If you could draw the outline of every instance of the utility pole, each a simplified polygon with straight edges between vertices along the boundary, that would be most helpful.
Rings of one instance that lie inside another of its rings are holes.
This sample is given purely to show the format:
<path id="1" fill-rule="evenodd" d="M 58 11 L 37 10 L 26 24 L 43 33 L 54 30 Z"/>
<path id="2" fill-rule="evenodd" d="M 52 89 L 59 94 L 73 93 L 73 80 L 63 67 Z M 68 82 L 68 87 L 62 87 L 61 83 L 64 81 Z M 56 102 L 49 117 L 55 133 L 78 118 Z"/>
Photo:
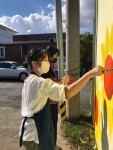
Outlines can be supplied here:
<path id="1" fill-rule="evenodd" d="M 96 53 L 97 47 L 97 23 L 98 17 L 97 19 L 98 13 L 98 0 L 95 0 L 94 7 L 94 11 L 95 11 L 94 15 L 93 30 L 93 46 L 92 61 L 92 68 L 96 66 L 97 65 L 96 62 L 97 62 L 96 59 L 97 54 L 96 56 L 97 51 Z M 92 80 L 92 84 L 91 97 L 91 101 L 90 99 L 91 103 L 91 114 L 93 118 L 93 123 L 95 123 L 94 117 L 96 117 L 94 115 L 95 111 L 94 113 L 95 109 L 94 110 L 95 106 L 95 102 L 96 88 L 96 80 L 94 77 Z"/>
<path id="2" fill-rule="evenodd" d="M 64 76 L 64 60 L 63 45 L 63 37 L 62 22 L 62 13 L 61 4 L 61 0 L 56 0 L 56 19 L 57 33 L 56 35 L 57 39 L 57 47 L 60 51 L 59 61 L 58 70 L 58 75 L 60 79 Z M 61 120 L 62 121 L 64 121 L 66 118 L 66 103 L 63 101 L 62 101 L 60 106 Z"/>
<path id="3" fill-rule="evenodd" d="M 80 34 L 79 27 L 80 29 L 79 16 L 79 0 L 66 0 L 66 69 L 68 74 L 73 74 L 75 80 L 78 80 L 80 76 L 80 68 L 76 70 L 73 69 L 80 67 Z M 78 93 L 77 95 L 72 98 L 72 100 L 67 101 L 66 104 L 66 111 L 67 117 L 68 119 L 72 117 L 78 117 L 80 114 L 80 94 Z M 72 70 L 74 71 L 71 71 Z"/>
<path id="4" fill-rule="evenodd" d="M 61 0 L 56 0 L 56 21 L 57 31 L 56 35 L 57 39 L 57 47 L 60 51 L 59 62 L 59 78 L 62 78 L 64 75 L 64 62 L 63 47 L 63 38 L 62 23 L 62 19 L 61 4 Z"/>

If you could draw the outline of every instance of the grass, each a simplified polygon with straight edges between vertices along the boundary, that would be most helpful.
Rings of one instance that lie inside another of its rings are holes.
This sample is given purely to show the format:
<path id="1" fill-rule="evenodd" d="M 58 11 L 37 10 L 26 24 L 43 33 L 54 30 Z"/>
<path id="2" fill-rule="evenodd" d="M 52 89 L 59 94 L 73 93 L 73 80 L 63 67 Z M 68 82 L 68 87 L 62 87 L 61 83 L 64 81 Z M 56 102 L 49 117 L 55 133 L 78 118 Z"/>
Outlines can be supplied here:
<path id="1" fill-rule="evenodd" d="M 96 145 L 94 129 L 92 121 L 92 117 L 90 116 L 86 116 L 82 114 L 81 115 L 79 118 L 73 118 L 69 120 L 62 123 L 61 128 L 63 129 L 63 133 L 64 137 L 68 139 L 68 140 L 71 144 L 72 146 L 72 150 L 95 150 L 93 149 L 97 150 Z"/>

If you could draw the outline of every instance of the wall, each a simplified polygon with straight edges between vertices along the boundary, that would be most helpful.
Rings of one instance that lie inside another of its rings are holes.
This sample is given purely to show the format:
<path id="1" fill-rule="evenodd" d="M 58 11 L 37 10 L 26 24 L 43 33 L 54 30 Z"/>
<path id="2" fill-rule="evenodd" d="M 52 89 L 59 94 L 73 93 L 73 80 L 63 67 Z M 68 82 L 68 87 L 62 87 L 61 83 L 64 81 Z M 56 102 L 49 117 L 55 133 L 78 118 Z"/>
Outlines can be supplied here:
<path id="1" fill-rule="evenodd" d="M 13 41 L 13 40 L 12 36 L 16 34 L 16 32 L 5 27 L 1 25 L 0 26 L 0 43 L 12 43 Z"/>
<path id="2" fill-rule="evenodd" d="M 1 47 L 5 47 L 5 58 L 0 58 L 0 61 L 7 61 L 11 60 L 12 61 L 23 62 L 24 58 L 23 56 L 22 58 L 22 45 L 23 45 L 27 45 L 28 47 L 28 49 L 36 48 L 40 48 L 44 49 L 48 48 L 46 47 L 51 44 L 50 42 L 43 42 L 45 43 L 41 42 L 34 43 L 32 42 L 33 43 L 27 42 L 29 43 L 24 43 L 24 44 L 22 42 L 20 43 L 19 43 L 15 44 L 17 43 L 13 44 L 15 43 L 11 44 L 0 44 Z M 65 52 L 65 42 L 64 44 L 64 54 Z M 56 43 L 52 43 L 53 44 L 51 45 L 56 45 Z"/>
<path id="3" fill-rule="evenodd" d="M 113 150 L 113 70 L 112 72 L 106 73 L 102 76 L 100 77 L 96 77 L 96 91 L 95 110 L 95 135 L 98 147 L 98 150 Z M 109 68 L 113 68 L 113 0 L 98 0 L 98 6 L 97 25 L 97 61 L 96 59 L 97 65 L 101 65 L 104 67 Z"/>
<path id="4" fill-rule="evenodd" d="M 0 61 L 15 61 L 22 62 L 21 53 L 21 45 L 16 44 L 18 45 L 8 44 L 6 45 L 4 46 L 3 44 L 2 46 L 6 47 L 5 48 L 5 58 L 0 58 Z"/>

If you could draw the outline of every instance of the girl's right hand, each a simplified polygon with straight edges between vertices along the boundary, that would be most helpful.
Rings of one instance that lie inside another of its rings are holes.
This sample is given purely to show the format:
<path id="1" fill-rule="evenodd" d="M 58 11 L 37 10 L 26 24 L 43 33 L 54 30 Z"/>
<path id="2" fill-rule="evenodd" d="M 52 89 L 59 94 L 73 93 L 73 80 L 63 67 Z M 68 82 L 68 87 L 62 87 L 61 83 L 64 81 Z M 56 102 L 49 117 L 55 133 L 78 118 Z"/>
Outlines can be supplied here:
<path id="1" fill-rule="evenodd" d="M 105 71 L 106 72 L 107 71 L 105 67 L 104 69 L 103 67 L 99 65 L 97 66 L 88 72 L 88 74 L 89 74 L 91 78 L 97 76 L 103 75 Z"/>

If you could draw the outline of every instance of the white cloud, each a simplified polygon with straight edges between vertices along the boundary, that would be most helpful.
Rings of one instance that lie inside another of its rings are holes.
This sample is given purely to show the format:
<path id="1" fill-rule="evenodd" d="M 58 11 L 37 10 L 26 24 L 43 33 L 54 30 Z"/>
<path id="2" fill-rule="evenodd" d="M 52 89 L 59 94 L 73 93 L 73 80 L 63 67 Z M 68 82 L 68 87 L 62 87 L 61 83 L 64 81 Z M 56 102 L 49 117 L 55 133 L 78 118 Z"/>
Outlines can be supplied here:
<path id="1" fill-rule="evenodd" d="M 80 0 L 80 30 L 81 32 L 85 32 L 92 31 L 93 29 L 93 25 L 94 11 L 94 0 Z M 65 3 L 64 4 L 62 8 L 62 20 L 64 21 L 63 26 L 64 32 L 65 30 L 66 22 L 65 24 L 66 18 L 66 5 L 65 1 L 67 0 L 63 0 L 61 1 Z"/>
<path id="2" fill-rule="evenodd" d="M 54 9 L 55 9 L 55 6 L 51 4 L 50 3 L 47 7 L 47 8 Z"/>
<path id="3" fill-rule="evenodd" d="M 27 32 L 29 35 L 32 31 L 33 30 L 28 30 Z"/>
<path id="4" fill-rule="evenodd" d="M 93 28 L 93 24 L 94 14 L 94 0 L 80 0 L 80 16 L 81 14 L 80 21 L 80 26 L 81 30 L 85 30 L 86 29 L 87 30 L 91 28 Z"/>
<path id="5" fill-rule="evenodd" d="M 21 15 L 16 15 L 12 17 L 10 17 L 4 16 L 0 18 L 0 24 L 1 24 L 8 27 L 12 29 L 16 29 L 16 32 L 17 30 L 19 34 L 25 34 L 30 33 L 34 34 L 39 33 L 54 32 L 55 32 L 56 27 L 55 26 L 55 20 L 54 16 L 51 16 L 51 17 L 47 15 L 45 15 L 44 11 L 42 14 L 42 11 L 39 15 L 39 13 L 30 14 L 29 16 L 25 17 L 19 16 Z M 53 15 L 54 15 L 53 11 L 52 14 Z"/>
<path id="6" fill-rule="evenodd" d="M 56 32 L 56 24 L 55 6 L 51 4 L 50 4 L 46 7 L 49 9 L 49 13 L 48 14 L 42 9 L 41 13 L 37 12 L 33 14 L 28 15 L 30 16 L 23 17 L 19 15 L 16 15 L 12 17 L 4 16 L 0 17 L 0 24 L 1 24 L 8 27 L 12 29 L 14 29 L 20 34 L 30 34 L 45 33 L 49 33 Z M 83 31 L 88 30 L 93 27 L 93 23 L 94 9 L 94 0 L 80 0 L 80 29 Z M 66 21 L 66 5 L 65 0 L 62 0 L 62 20 L 65 21 Z M 66 24 L 64 21 L 63 26 L 65 32 L 65 28 Z"/>
<path id="7" fill-rule="evenodd" d="M 62 2 L 66 2 L 66 0 L 61 0 Z"/>

